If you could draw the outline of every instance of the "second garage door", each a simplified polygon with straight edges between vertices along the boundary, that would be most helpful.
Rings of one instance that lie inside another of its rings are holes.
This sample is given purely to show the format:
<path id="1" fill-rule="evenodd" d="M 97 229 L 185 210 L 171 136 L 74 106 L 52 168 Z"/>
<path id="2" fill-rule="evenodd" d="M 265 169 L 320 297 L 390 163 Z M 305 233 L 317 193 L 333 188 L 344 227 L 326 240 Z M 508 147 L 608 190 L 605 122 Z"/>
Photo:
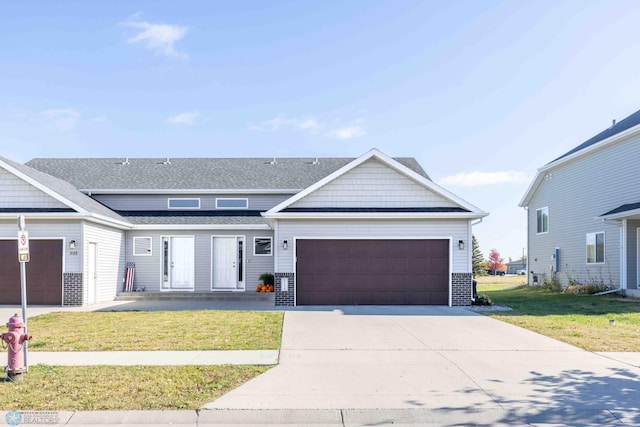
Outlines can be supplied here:
<path id="1" fill-rule="evenodd" d="M 443 239 L 429 240 L 310 240 L 296 240 L 297 271 L 296 277 L 297 305 L 447 305 L 449 301 L 449 241 Z"/>
<path id="2" fill-rule="evenodd" d="M 62 305 L 62 240 L 30 240 L 30 261 L 26 263 L 27 295 L 27 305 Z M 0 304 L 21 305 L 21 293 L 20 268 L 18 260 L 17 240 L 0 241 Z"/>

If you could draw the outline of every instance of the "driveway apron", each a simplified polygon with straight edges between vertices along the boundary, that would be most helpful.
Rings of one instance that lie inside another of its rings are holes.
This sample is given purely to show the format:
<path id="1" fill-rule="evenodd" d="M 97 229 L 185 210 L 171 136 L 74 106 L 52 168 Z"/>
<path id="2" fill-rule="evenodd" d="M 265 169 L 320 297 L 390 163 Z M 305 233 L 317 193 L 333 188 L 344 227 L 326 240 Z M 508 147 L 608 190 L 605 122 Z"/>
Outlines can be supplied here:
<path id="1" fill-rule="evenodd" d="M 388 409 L 448 411 L 462 411 L 469 415 L 484 413 L 497 414 L 490 422 L 506 422 L 505 414 L 530 422 L 559 423 L 584 422 L 585 418 L 597 424 L 623 423 L 640 424 L 640 368 L 595 354 L 461 308 L 439 307 L 311 307 L 285 312 L 280 364 L 269 371 L 207 405 L 205 409 Z"/>

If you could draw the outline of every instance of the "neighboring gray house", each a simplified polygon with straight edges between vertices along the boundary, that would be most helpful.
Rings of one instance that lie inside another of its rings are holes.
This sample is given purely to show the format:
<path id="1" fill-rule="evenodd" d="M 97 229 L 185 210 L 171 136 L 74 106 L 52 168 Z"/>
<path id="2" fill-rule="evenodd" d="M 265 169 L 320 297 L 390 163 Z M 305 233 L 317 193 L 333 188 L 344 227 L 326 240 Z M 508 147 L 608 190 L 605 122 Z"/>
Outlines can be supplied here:
<path id="1" fill-rule="evenodd" d="M 17 215 L 25 215 L 31 243 L 32 259 L 27 265 L 29 304 L 83 305 L 112 300 L 122 292 L 126 265 L 135 263 L 134 287 L 146 292 L 208 294 L 215 292 L 254 292 L 260 274 L 271 271 L 276 276 L 275 305 L 406 304 L 469 305 L 471 300 L 471 223 L 487 214 L 432 182 L 414 158 L 393 159 L 374 149 L 357 158 L 283 159 L 55 159 L 32 159 L 25 166 L 0 157 L 0 304 L 19 303 L 19 277 L 16 247 Z"/>
<path id="2" fill-rule="evenodd" d="M 539 169 L 534 179 L 520 203 L 527 210 L 528 234 L 528 257 L 529 283 L 555 277 L 564 287 L 571 282 L 582 284 L 600 284 L 623 290 L 628 294 L 640 296 L 639 286 L 640 280 L 640 167 L 640 110 Z"/>

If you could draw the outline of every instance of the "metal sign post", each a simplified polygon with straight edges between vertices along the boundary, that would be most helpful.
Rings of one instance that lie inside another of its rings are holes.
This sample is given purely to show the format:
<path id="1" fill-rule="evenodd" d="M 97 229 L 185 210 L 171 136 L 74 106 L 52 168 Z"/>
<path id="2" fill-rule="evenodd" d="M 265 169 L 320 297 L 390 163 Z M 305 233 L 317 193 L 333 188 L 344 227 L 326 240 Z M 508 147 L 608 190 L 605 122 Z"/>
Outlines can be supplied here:
<path id="1" fill-rule="evenodd" d="M 18 217 L 18 226 L 19 230 L 18 235 L 18 259 L 20 263 L 21 289 L 22 315 L 24 326 L 24 333 L 27 334 L 27 304 L 26 281 L 26 262 L 29 262 L 30 257 L 29 252 L 29 241 L 28 234 L 25 230 L 25 217 L 22 215 Z M 27 373 L 28 371 L 28 340 L 24 340 L 24 365 Z"/>

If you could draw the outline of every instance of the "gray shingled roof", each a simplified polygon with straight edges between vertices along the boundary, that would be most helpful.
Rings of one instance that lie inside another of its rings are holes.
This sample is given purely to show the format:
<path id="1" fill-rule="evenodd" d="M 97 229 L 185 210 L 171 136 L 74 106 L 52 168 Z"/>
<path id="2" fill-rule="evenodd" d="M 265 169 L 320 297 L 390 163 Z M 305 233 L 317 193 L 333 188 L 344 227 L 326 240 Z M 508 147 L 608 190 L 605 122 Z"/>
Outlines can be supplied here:
<path id="1" fill-rule="evenodd" d="M 593 137 L 566 153 L 552 161 L 552 163 L 563 158 L 582 150 L 598 143 L 608 138 L 640 124 L 640 110 L 639 110 L 612 126 Z"/>
<path id="2" fill-rule="evenodd" d="M 105 206 L 82 193 L 68 182 L 27 166 L 17 163 L 0 156 L 0 160 L 37 182 L 43 185 L 58 195 L 84 209 L 91 213 L 98 214 L 113 219 L 126 222 L 124 218 Z"/>
<path id="3" fill-rule="evenodd" d="M 277 164 L 270 164 L 273 159 L 263 158 L 173 158 L 166 165 L 166 158 L 130 158 L 127 165 L 124 158 L 35 158 L 26 163 L 26 165 L 69 182 L 81 190 L 160 190 L 171 189 L 175 190 L 190 189 L 198 190 L 229 189 L 285 190 L 295 189 L 300 190 L 308 187 L 354 160 L 353 158 L 320 158 L 318 164 L 314 164 L 314 159 L 306 158 L 276 158 Z M 396 160 L 415 172 L 429 179 L 428 175 L 414 158 L 397 158 Z"/>

